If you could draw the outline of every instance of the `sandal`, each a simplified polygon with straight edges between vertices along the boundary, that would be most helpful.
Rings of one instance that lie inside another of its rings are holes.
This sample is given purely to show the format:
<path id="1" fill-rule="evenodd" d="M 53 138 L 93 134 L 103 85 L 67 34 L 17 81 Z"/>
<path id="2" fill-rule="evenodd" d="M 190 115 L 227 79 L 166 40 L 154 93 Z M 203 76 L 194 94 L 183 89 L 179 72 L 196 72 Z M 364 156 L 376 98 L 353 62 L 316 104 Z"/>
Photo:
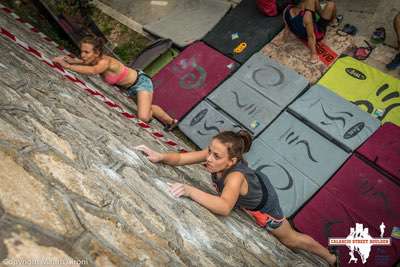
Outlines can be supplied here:
<path id="1" fill-rule="evenodd" d="M 169 132 L 170 132 L 175 129 L 178 125 L 179 121 L 177 119 L 173 119 L 173 123 L 169 125 L 167 125 L 164 127 L 164 131 Z"/>
<path id="2" fill-rule="evenodd" d="M 337 15 L 336 18 L 336 20 L 329 25 L 334 28 L 338 27 L 342 22 L 343 20 L 343 15 Z"/>
<path id="3" fill-rule="evenodd" d="M 343 28 L 342 29 L 338 29 L 337 32 L 338 35 L 343 36 L 351 35 L 353 36 L 357 33 L 358 29 L 353 25 L 349 24 L 345 24 Z"/>
<path id="4" fill-rule="evenodd" d="M 373 48 L 367 41 L 363 41 L 368 45 L 365 47 L 357 47 L 354 52 L 353 57 L 356 59 L 361 60 L 365 60 L 369 57 L 372 52 Z"/>
<path id="5" fill-rule="evenodd" d="M 342 22 L 344 17 L 342 16 L 344 15 L 337 15 L 336 17 L 336 21 L 339 26 Z"/>
<path id="6" fill-rule="evenodd" d="M 400 53 L 398 53 L 392 60 L 391 62 L 386 65 L 386 68 L 389 70 L 393 70 L 400 66 Z"/>
<path id="7" fill-rule="evenodd" d="M 378 27 L 380 28 L 376 28 L 371 37 L 371 41 L 375 44 L 379 44 L 384 42 L 386 37 L 386 35 L 385 28 L 383 27 Z"/>

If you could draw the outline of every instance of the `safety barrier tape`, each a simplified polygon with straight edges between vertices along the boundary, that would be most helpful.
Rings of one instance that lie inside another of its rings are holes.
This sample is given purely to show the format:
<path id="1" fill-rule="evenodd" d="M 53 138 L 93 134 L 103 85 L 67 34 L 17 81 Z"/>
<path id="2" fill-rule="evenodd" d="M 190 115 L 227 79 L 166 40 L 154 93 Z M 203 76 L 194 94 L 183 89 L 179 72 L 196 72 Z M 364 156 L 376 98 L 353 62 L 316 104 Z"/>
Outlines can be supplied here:
<path id="1" fill-rule="evenodd" d="M 17 21 L 24 25 L 26 27 L 31 31 L 38 34 L 39 36 L 47 42 L 51 44 L 61 51 L 65 52 L 68 56 L 75 57 L 75 56 L 63 47 L 62 46 L 58 44 L 38 29 L 18 16 L 13 10 L 5 6 L 0 3 L 0 10 L 8 14 Z"/>

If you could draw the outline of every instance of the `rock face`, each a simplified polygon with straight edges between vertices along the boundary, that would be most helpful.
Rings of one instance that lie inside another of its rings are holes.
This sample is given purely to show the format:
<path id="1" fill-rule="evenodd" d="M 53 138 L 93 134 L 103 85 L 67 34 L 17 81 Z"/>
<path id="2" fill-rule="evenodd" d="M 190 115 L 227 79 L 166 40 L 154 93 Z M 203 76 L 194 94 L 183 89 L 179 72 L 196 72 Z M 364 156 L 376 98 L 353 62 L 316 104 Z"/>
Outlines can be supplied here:
<path id="1" fill-rule="evenodd" d="M 158 150 L 170 149 L 155 139 L 148 133 L 116 112 L 109 109 L 99 100 L 91 96 L 9 40 L 0 35 L 0 261 L 7 266 L 14 266 L 17 259 L 66 262 L 71 266 L 163 266 L 321 266 L 326 264 L 315 256 L 300 252 L 296 254 L 283 246 L 263 229 L 259 229 L 242 212 L 234 212 L 227 218 L 216 216 L 189 199 L 177 199 L 171 196 L 167 189 L 167 182 L 177 181 L 193 184 L 205 190 L 212 191 L 209 176 L 200 166 L 174 168 L 150 163 L 144 156 L 133 149 L 134 145 L 145 144 Z M 0 13 L 0 25 L 49 57 L 56 56 L 59 52 L 49 44 L 43 43 L 36 33 L 32 33 L 10 16 Z M 110 98 L 134 112 L 135 106 L 132 101 L 96 78 L 80 77 L 92 84 Z M 152 127 L 162 129 L 154 121 Z"/>

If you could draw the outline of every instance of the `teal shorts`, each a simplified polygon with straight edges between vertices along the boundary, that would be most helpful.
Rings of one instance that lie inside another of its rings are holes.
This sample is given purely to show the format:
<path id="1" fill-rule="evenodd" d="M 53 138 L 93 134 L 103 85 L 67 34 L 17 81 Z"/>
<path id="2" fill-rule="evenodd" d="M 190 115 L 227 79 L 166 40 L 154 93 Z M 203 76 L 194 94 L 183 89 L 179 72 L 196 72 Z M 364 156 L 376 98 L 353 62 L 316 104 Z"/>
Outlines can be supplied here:
<path id="1" fill-rule="evenodd" d="M 137 71 L 138 74 L 137 78 L 134 84 L 130 86 L 127 90 L 128 90 L 128 95 L 132 96 L 136 95 L 139 91 L 146 91 L 152 93 L 154 89 L 152 81 L 150 77 L 142 71 L 140 70 Z"/>

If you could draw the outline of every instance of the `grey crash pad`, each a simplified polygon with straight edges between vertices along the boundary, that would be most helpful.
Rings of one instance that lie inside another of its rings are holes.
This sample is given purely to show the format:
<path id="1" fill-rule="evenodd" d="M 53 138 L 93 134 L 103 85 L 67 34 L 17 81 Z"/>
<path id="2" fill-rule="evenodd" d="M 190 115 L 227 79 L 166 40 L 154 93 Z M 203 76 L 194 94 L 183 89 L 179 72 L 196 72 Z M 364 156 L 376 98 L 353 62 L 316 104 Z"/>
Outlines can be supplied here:
<path id="1" fill-rule="evenodd" d="M 168 15 L 148 24 L 144 25 L 145 30 L 157 36 L 170 39 L 177 45 L 181 47 L 185 47 L 193 42 L 202 38 L 207 32 L 211 30 L 230 8 L 232 4 L 217 0 L 188 0 L 181 3 L 181 5 Z"/>
<path id="2" fill-rule="evenodd" d="M 275 104 L 269 101 L 259 92 L 253 89 L 238 79 L 234 75 L 217 88 L 215 91 L 208 96 L 209 100 L 218 106 L 231 116 L 242 124 L 255 135 L 259 134 L 280 112 L 280 108 Z"/>
<path id="3" fill-rule="evenodd" d="M 289 107 L 290 111 L 300 116 L 314 128 L 330 138 L 334 139 L 343 145 L 349 151 L 353 151 L 356 149 L 378 129 L 380 125 L 380 121 L 376 119 L 328 89 L 320 85 L 315 85 L 302 96 L 298 99 Z"/>
<path id="4" fill-rule="evenodd" d="M 246 156 L 246 160 L 248 161 L 251 168 L 261 171 L 263 173 L 269 178 L 277 193 L 283 212 L 286 217 L 290 216 L 295 212 L 318 190 L 320 186 L 296 169 L 292 164 L 277 153 L 270 147 L 258 139 L 253 142 L 253 144 L 250 152 Z"/>
<path id="5" fill-rule="evenodd" d="M 253 55 L 239 70 L 236 74 L 236 77 L 251 87 L 258 91 L 269 100 L 282 108 L 284 108 L 304 90 L 307 86 L 308 82 L 304 77 L 285 66 L 280 64 L 259 52 Z"/>
<path id="6" fill-rule="evenodd" d="M 207 101 L 203 101 L 193 109 L 179 124 L 179 129 L 197 145 L 201 148 L 205 148 L 209 143 L 212 137 L 224 130 L 238 130 L 241 128 L 238 123 L 229 118 L 210 105 Z"/>
<path id="7" fill-rule="evenodd" d="M 301 172 L 321 187 L 343 163 L 349 156 L 349 154 L 309 127 L 289 113 L 284 112 L 259 136 L 260 140 L 272 148 Z"/>

